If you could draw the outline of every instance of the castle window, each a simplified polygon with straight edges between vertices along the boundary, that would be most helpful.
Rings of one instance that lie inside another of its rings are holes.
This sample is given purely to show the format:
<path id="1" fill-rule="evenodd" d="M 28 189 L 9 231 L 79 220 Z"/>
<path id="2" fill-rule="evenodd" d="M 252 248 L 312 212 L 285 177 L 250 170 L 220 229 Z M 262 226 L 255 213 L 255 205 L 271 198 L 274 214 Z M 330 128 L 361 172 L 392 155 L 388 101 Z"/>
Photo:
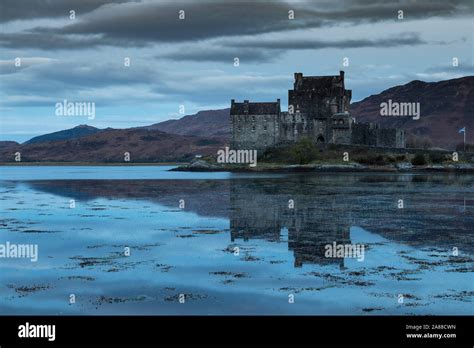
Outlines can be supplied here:
<path id="1" fill-rule="evenodd" d="M 263 128 L 264 131 L 267 131 L 267 127 L 266 124 Z"/>
<path id="2" fill-rule="evenodd" d="M 256 127 L 254 126 L 252 126 L 252 131 L 255 131 Z"/>
<path id="3" fill-rule="evenodd" d="M 255 116 L 252 116 L 252 121 L 255 122 Z"/>

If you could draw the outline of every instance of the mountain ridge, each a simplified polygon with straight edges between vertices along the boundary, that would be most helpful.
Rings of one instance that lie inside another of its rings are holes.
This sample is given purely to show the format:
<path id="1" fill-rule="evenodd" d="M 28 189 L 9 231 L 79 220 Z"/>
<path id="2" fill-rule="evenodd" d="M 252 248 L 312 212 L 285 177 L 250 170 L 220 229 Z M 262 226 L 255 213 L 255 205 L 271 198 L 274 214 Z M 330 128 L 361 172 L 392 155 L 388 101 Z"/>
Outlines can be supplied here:
<path id="1" fill-rule="evenodd" d="M 377 122 L 382 127 L 390 128 L 397 127 L 404 129 L 408 137 L 424 137 L 430 140 L 433 146 L 453 149 L 459 144 L 463 142 L 462 136 L 457 132 L 462 128 L 474 129 L 474 76 L 466 76 L 461 78 L 432 82 L 427 82 L 415 80 L 403 85 L 395 86 L 350 105 L 350 113 L 357 118 L 357 122 Z M 420 102 L 420 120 L 414 120 L 410 117 L 386 117 L 380 116 L 380 104 L 389 100 L 400 102 Z M 467 143 L 472 139 L 471 134 L 467 133 Z"/>
<path id="2" fill-rule="evenodd" d="M 92 126 L 90 126 L 85 124 L 81 124 L 72 128 L 55 132 L 49 133 L 42 135 L 34 137 L 23 143 L 24 144 L 30 144 L 41 143 L 51 141 L 55 141 L 71 139 L 76 139 L 81 137 L 90 135 L 95 134 L 103 130 Z"/>
<path id="3" fill-rule="evenodd" d="M 231 133 L 230 125 L 229 108 L 214 110 L 204 110 L 192 115 L 186 115 L 179 119 L 160 122 L 148 126 L 120 129 L 107 128 L 101 129 L 87 125 L 80 125 L 72 128 L 35 137 L 21 144 L 13 141 L 0 141 L 0 161 L 12 162 L 14 152 L 21 152 L 24 160 L 37 161 L 95 161 L 99 162 L 122 161 L 124 152 L 133 152 L 132 160 L 155 162 L 166 161 L 188 161 L 196 155 L 210 155 L 229 142 Z M 452 150 L 463 141 L 462 134 L 457 133 L 461 127 L 467 127 L 467 143 L 472 142 L 473 138 L 469 130 L 474 128 L 474 76 L 467 76 L 462 78 L 433 82 L 414 80 L 402 85 L 395 86 L 351 104 L 350 111 L 358 122 L 377 122 L 383 128 L 401 128 L 405 130 L 408 138 L 428 139 L 431 147 L 440 147 Z M 389 100 L 401 102 L 419 102 L 421 110 L 420 119 L 415 121 L 412 117 L 380 117 L 380 104 Z"/>
<path id="4" fill-rule="evenodd" d="M 460 128 L 465 127 L 469 129 L 474 129 L 474 76 L 465 76 L 465 77 L 435 82 L 426 82 L 419 80 L 414 80 L 402 85 L 393 86 L 377 94 L 371 95 L 350 105 L 350 114 L 355 117 L 357 122 L 375 122 L 385 128 L 401 128 L 405 130 L 408 140 L 416 138 L 424 138 L 430 141 L 433 147 L 443 147 L 449 149 L 453 149 L 463 141 L 458 132 Z M 202 111 L 194 115 L 189 115 L 177 120 L 170 120 L 152 125 L 152 127 L 168 132 L 179 134 L 195 134 L 203 136 L 213 136 L 217 135 L 230 137 L 230 131 L 229 108 L 225 109 Z M 380 115 L 381 102 L 388 102 L 388 98 L 398 102 L 419 102 L 421 114 L 419 120 L 415 120 L 411 117 L 385 117 Z M 467 142 L 474 138 L 467 132 Z M 208 128 L 209 123 L 213 123 L 212 128 Z M 207 117 L 207 114 L 212 112 L 212 116 Z M 193 120 L 193 125 L 187 122 Z"/>
<path id="5" fill-rule="evenodd" d="M 171 134 L 155 130 L 131 128 L 127 129 L 106 129 L 94 134 L 72 139 L 51 141 L 28 144 L 15 144 L 9 143 L 4 145 L 0 144 L 0 162 L 15 162 L 15 153 L 20 152 L 22 162 L 79 162 L 102 163 L 114 163 L 127 162 L 127 152 L 130 157 L 129 162 L 150 162 L 186 162 L 192 159 L 197 155 L 205 156 L 214 154 L 225 145 L 225 139 Z"/>

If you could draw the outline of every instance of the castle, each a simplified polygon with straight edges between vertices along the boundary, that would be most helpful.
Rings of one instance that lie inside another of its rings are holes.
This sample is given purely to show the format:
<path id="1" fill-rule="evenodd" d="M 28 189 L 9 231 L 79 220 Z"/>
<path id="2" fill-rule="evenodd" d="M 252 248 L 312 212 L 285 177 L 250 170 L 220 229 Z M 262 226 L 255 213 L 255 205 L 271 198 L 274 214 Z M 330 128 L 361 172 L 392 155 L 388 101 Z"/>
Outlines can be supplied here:
<path id="1" fill-rule="evenodd" d="M 235 102 L 232 98 L 230 111 L 232 135 L 231 146 L 235 149 L 255 149 L 261 151 L 276 145 L 295 142 L 304 137 L 310 138 L 316 143 L 348 144 L 398 148 L 405 148 L 405 135 L 403 130 L 397 129 L 382 129 L 375 123 L 359 123 L 349 114 L 349 107 L 353 91 L 345 89 L 344 78 L 344 71 L 340 71 L 340 75 L 330 76 L 305 76 L 301 73 L 294 73 L 294 88 L 288 91 L 288 112 L 281 111 L 280 98 L 275 102 L 250 102 L 246 100 L 242 103 Z"/>

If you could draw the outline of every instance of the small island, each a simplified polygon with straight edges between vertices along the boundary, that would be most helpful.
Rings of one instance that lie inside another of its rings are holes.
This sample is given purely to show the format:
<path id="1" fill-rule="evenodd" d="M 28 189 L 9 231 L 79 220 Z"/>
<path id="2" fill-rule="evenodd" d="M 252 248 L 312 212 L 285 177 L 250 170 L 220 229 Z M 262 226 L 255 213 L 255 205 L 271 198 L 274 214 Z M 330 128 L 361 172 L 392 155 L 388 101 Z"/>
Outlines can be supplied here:
<path id="1" fill-rule="evenodd" d="M 252 166 L 246 163 L 218 163 L 216 155 L 196 158 L 189 163 L 170 169 L 174 171 L 194 171 L 198 172 L 215 171 L 244 172 L 441 172 L 474 173 L 474 152 L 468 152 L 443 150 L 411 149 L 387 149 L 374 147 L 332 144 L 324 146 L 318 146 L 308 139 L 304 138 L 292 145 L 275 147 L 268 149 L 259 157 L 256 166 Z"/>

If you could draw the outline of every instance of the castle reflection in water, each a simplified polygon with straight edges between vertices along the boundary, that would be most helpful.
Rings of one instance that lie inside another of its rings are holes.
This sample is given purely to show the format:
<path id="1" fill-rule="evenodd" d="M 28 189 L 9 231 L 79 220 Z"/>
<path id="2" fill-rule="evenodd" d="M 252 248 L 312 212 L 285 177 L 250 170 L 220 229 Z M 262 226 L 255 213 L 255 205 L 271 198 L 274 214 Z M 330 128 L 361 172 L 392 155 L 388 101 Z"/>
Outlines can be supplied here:
<path id="1" fill-rule="evenodd" d="M 220 218 L 229 220 L 231 242 L 257 240 L 288 243 L 288 249 L 293 252 L 295 268 L 306 264 L 337 264 L 344 267 L 344 259 L 325 258 L 325 244 L 351 243 L 350 228 L 355 225 L 389 240 L 417 247 L 432 247 L 452 250 L 453 245 L 467 253 L 474 253 L 474 217 L 472 213 L 474 188 L 474 175 L 403 175 L 381 174 L 353 174 L 335 175 L 330 173 L 317 175 L 296 175 L 261 177 L 249 179 L 235 177 L 228 180 L 59 180 L 29 181 L 27 185 L 35 190 L 85 202 L 104 197 L 108 199 L 144 199 L 168 207 L 176 207 L 181 198 L 186 200 L 186 212 L 194 213 L 205 218 Z M 402 198 L 405 208 L 399 209 L 397 205 Z"/>
<path id="2" fill-rule="evenodd" d="M 335 263 L 344 266 L 344 258 L 325 258 L 325 245 L 334 243 L 341 244 L 350 244 L 351 213 L 348 206 L 344 202 L 344 198 L 342 194 L 311 195 L 305 190 L 295 191 L 293 184 L 290 191 L 288 185 L 273 185 L 263 180 L 250 183 L 236 180 L 231 182 L 230 193 L 230 227 L 231 241 L 257 239 L 263 239 L 269 241 L 281 241 L 281 236 L 284 229 L 288 230 L 288 249 L 294 253 L 294 267 L 300 267 L 304 264 L 316 263 L 321 264 Z"/>

